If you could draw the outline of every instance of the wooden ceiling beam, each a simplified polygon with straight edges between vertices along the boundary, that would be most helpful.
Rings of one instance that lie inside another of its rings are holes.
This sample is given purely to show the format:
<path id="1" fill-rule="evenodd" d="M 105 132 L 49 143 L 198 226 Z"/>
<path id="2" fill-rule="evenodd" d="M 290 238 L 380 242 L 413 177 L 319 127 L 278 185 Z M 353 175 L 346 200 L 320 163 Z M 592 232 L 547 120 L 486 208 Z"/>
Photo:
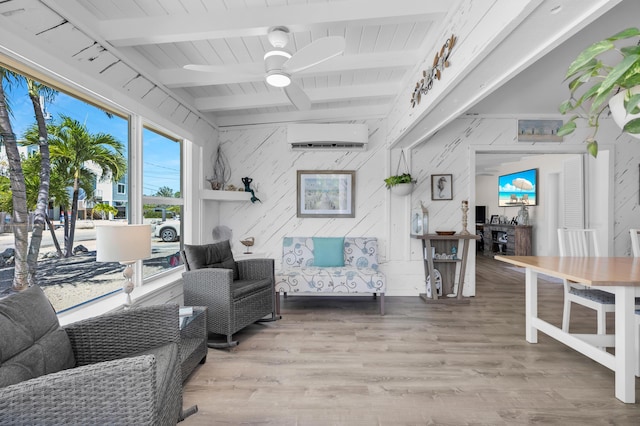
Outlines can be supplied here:
<path id="1" fill-rule="evenodd" d="M 243 114 L 221 116 L 216 118 L 216 122 L 219 127 L 233 127 L 249 125 L 263 124 L 284 123 L 306 121 L 328 121 L 343 122 L 349 120 L 362 120 L 376 118 L 385 118 L 389 111 L 389 104 L 378 104 L 377 105 L 337 108 L 335 107 L 323 109 L 313 109 L 309 111 L 294 111 L 271 113 Z"/>
<path id="2" fill-rule="evenodd" d="M 291 106 L 290 102 L 283 91 L 245 95 L 220 96 L 197 98 L 194 106 L 201 111 L 221 111 L 271 107 Z M 386 82 L 382 84 L 373 84 L 309 89 L 305 90 L 312 103 L 335 102 L 357 99 L 386 97 L 391 99 L 397 95 L 400 87 L 400 82 Z"/>
<path id="3" fill-rule="evenodd" d="M 332 3 L 313 3 L 309 4 L 265 7 L 257 14 L 255 9 L 231 9 L 224 12 L 218 11 L 196 15 L 190 14 L 102 20 L 98 23 L 100 35 L 111 44 L 117 47 L 150 44 L 169 43 L 211 39 L 265 35 L 271 27 L 286 26 L 292 31 L 304 31 L 318 25 L 334 25 L 338 23 L 361 22 L 383 20 L 387 23 L 426 21 L 439 21 L 444 17 L 450 7 L 447 2 L 433 1 L 400 0 L 376 2 L 365 0 L 342 1 L 336 5 Z"/>
<path id="4" fill-rule="evenodd" d="M 158 77 L 164 85 L 171 88 L 182 87 L 192 87 L 214 85 L 233 84 L 262 81 L 265 73 L 263 61 L 249 64 L 222 65 L 212 73 L 188 70 L 177 68 L 159 70 Z M 383 52 L 354 55 L 342 55 L 303 71 L 294 74 L 294 78 L 301 78 L 327 74 L 372 69 L 376 70 L 409 68 L 413 67 L 420 57 L 420 51 L 397 51 L 395 52 Z"/>

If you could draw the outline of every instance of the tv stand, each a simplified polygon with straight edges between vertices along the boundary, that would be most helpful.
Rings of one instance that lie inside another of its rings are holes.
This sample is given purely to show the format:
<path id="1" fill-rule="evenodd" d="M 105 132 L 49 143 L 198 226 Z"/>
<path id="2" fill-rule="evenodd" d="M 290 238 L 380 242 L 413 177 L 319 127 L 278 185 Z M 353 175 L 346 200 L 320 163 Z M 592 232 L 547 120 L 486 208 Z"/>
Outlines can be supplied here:
<path id="1" fill-rule="evenodd" d="M 532 255 L 532 225 L 487 224 L 486 223 L 483 227 L 484 255 L 491 256 L 495 255 L 528 256 Z"/>

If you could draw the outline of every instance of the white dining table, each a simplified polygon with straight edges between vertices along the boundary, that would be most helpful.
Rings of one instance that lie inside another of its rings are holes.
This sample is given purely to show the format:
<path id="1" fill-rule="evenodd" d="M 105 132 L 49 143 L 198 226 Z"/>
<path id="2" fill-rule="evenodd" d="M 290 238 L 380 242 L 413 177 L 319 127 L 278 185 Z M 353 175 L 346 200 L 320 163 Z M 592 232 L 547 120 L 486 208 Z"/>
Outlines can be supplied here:
<path id="1" fill-rule="evenodd" d="M 615 396 L 624 403 L 635 403 L 635 357 L 640 355 L 635 353 L 635 308 L 634 300 L 640 293 L 640 258 L 622 257 L 568 257 L 534 256 L 495 256 L 496 260 L 525 268 L 525 294 L 526 340 L 530 343 L 537 343 L 539 330 L 614 371 L 615 375 Z M 537 294 L 539 273 L 558 278 L 571 280 L 589 287 L 594 287 L 615 294 L 615 334 L 600 335 L 596 334 L 578 334 L 565 332 L 560 328 L 549 323 L 538 317 L 538 305 Z M 615 347 L 615 355 L 607 352 L 598 347 Z"/>

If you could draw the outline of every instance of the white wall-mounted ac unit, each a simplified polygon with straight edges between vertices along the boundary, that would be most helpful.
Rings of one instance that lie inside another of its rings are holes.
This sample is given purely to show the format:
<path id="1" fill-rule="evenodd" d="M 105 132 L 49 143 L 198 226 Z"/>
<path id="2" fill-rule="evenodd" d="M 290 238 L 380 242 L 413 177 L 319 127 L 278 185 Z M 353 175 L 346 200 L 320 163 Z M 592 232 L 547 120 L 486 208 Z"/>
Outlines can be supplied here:
<path id="1" fill-rule="evenodd" d="M 287 140 L 293 150 L 333 150 L 362 151 L 366 150 L 368 139 L 368 128 L 366 124 L 340 124 L 336 123 L 326 124 L 301 123 L 299 124 L 289 124 L 287 128 Z"/>

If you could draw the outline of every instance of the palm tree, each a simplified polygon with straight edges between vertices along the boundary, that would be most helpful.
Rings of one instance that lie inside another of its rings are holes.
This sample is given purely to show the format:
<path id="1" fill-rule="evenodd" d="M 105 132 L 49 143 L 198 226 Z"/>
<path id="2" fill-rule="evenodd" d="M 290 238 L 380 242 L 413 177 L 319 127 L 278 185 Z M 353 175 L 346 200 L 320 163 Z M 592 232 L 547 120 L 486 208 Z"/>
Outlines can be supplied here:
<path id="1" fill-rule="evenodd" d="M 12 285 L 12 290 L 21 291 L 27 288 L 29 284 L 29 272 L 27 262 L 28 238 L 28 216 L 25 181 L 22 169 L 21 160 L 17 145 L 16 135 L 14 134 L 9 116 L 9 109 L 4 89 L 5 81 L 9 83 L 16 82 L 16 75 L 3 68 L 0 68 L 0 140 L 4 143 L 9 165 L 13 210 L 13 225 L 15 244 L 15 260 L 14 277 Z"/>
<path id="2" fill-rule="evenodd" d="M 155 196 L 162 197 L 173 198 L 175 195 L 174 191 L 169 187 L 165 186 L 161 186 L 157 191 L 155 195 Z"/>
<path id="3" fill-rule="evenodd" d="M 22 160 L 22 165 L 25 178 L 27 197 L 27 204 L 30 211 L 37 210 L 41 193 L 40 189 L 42 176 L 41 170 L 42 166 L 41 153 L 36 153 Z M 69 195 L 67 189 L 67 183 L 55 169 L 50 174 L 48 189 L 48 200 L 52 200 L 55 205 L 69 205 Z M 48 226 L 59 258 L 62 257 L 62 252 L 53 226 L 45 209 L 43 220 Z M 37 268 L 37 255 L 36 253 L 33 266 L 28 260 L 30 275 L 33 282 Z M 36 232 L 35 224 L 28 256 L 31 256 Z M 32 132 L 38 132 L 35 124 L 27 133 Z M 0 209 L 5 208 L 0 201 Z"/>
<path id="4" fill-rule="evenodd" d="M 40 156 L 39 185 L 38 186 L 33 225 L 33 229 L 27 257 L 28 277 L 30 284 L 34 284 L 36 280 L 37 261 L 42 239 L 42 235 L 46 222 L 50 223 L 47 218 L 47 212 L 50 193 L 50 155 L 46 123 L 41 102 L 43 98 L 50 101 L 56 96 L 56 91 L 31 79 L 26 78 L 28 93 L 33 105 L 38 133 L 38 141 Z M 54 230 L 50 227 L 50 229 L 56 243 Z"/>
<path id="5" fill-rule="evenodd" d="M 88 196 L 92 196 L 93 188 L 93 183 L 96 177 L 106 180 L 117 181 L 123 176 L 126 170 L 126 159 L 123 154 L 124 145 L 113 136 L 105 133 L 91 134 L 86 127 L 78 121 L 63 115 L 60 125 L 49 125 L 49 144 L 51 152 L 51 160 L 57 172 L 66 178 L 73 189 L 71 205 L 71 217 L 65 220 L 65 257 L 71 256 L 74 238 L 80 188 L 84 189 Z M 94 165 L 102 172 L 97 177 L 89 168 L 90 163 Z"/>

